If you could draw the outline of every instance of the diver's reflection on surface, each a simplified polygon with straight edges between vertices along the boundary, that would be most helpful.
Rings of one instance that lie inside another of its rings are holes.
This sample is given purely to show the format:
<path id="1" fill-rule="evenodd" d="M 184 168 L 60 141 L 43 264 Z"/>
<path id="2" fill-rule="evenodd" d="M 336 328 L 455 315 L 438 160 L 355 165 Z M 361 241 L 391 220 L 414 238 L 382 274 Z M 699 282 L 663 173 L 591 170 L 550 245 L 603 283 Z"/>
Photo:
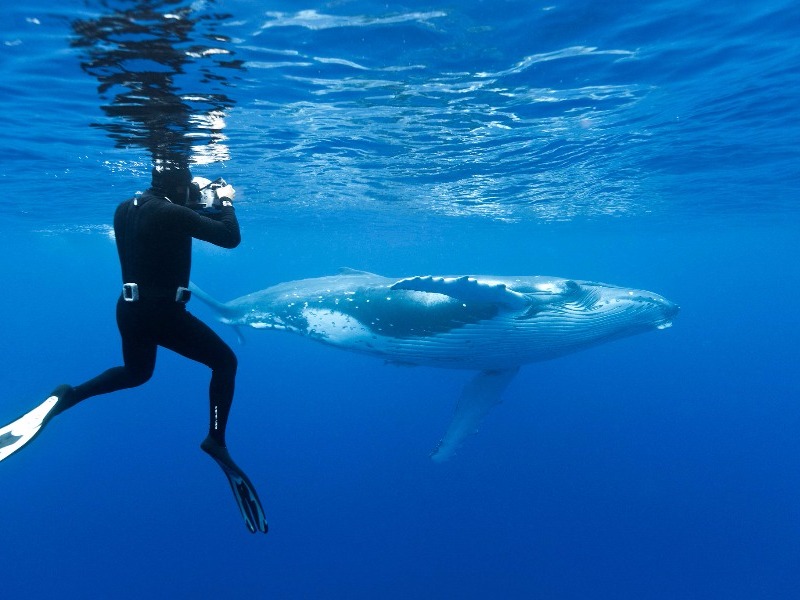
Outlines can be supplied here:
<path id="1" fill-rule="evenodd" d="M 191 5 L 161 0 L 154 1 L 102 3 L 102 13 L 95 17 L 73 21 L 73 47 L 82 49 L 82 69 L 98 80 L 98 91 L 104 102 L 101 107 L 108 118 L 92 125 L 104 129 L 119 148 L 140 147 L 148 151 L 154 164 L 165 162 L 178 165 L 203 164 L 228 160 L 229 154 L 223 133 L 226 112 L 235 102 L 222 91 L 231 86 L 228 75 L 242 68 L 242 62 L 234 59 L 229 37 L 217 33 L 217 28 L 231 16 L 195 10 Z"/>

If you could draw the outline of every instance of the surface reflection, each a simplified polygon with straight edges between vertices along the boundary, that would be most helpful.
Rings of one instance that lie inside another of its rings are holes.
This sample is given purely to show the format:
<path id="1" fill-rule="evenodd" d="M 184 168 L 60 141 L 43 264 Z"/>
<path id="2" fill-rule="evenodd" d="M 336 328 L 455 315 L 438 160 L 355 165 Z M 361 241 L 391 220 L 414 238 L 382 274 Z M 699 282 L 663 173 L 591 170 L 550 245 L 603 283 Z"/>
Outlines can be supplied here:
<path id="1" fill-rule="evenodd" d="M 224 132 L 226 114 L 235 103 L 226 93 L 232 88 L 232 78 L 243 69 L 242 61 L 235 59 L 232 40 L 218 31 L 232 15 L 212 12 L 213 2 L 196 2 L 191 4 L 166 0 L 127 2 L 102 2 L 97 16 L 73 21 L 73 47 L 82 49 L 81 68 L 99 81 L 98 90 L 106 118 L 91 125 L 104 129 L 119 148 L 140 147 L 147 150 L 154 164 L 165 162 L 183 165 L 212 163 L 230 159 Z"/>

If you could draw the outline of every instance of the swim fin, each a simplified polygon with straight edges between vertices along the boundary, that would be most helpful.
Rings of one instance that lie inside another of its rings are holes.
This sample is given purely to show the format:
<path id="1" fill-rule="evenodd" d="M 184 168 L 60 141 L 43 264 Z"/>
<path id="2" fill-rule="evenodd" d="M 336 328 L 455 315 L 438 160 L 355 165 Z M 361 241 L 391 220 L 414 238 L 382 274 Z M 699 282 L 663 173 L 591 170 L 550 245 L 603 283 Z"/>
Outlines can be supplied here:
<path id="1" fill-rule="evenodd" d="M 59 412 L 55 410 L 57 404 L 72 388 L 67 385 L 61 385 L 54 390 L 43 403 L 16 420 L 0 429 L 0 461 L 5 459 L 32 441 L 55 414 Z"/>
<path id="2" fill-rule="evenodd" d="M 268 526 L 262 506 L 255 489 L 247 476 L 235 463 L 225 447 L 219 445 L 212 441 L 206 440 L 200 447 L 213 458 L 222 469 L 228 480 L 239 508 L 248 530 L 252 533 L 259 531 L 267 534 Z"/>

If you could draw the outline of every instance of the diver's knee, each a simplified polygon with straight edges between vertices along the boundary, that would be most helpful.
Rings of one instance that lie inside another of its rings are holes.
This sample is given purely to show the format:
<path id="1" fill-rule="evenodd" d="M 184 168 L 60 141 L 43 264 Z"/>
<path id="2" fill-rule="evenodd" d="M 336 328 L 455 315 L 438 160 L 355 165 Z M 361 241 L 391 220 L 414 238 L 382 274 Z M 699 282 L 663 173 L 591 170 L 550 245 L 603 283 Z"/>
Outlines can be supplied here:
<path id="1" fill-rule="evenodd" d="M 146 374 L 142 374 L 137 378 L 136 383 L 136 387 L 143 385 L 148 382 L 151 378 L 152 377 L 152 373 L 148 373 Z"/>
<path id="2" fill-rule="evenodd" d="M 226 353 L 224 361 L 225 369 L 236 373 L 238 366 L 238 359 L 236 355 L 231 349 Z"/>
<path id="3" fill-rule="evenodd" d="M 130 371 L 129 369 L 128 376 L 128 383 L 131 388 L 140 386 L 146 383 L 151 379 L 153 372 L 152 370 L 138 370 Z"/>
<path id="4" fill-rule="evenodd" d="M 226 374 L 230 376 L 235 376 L 238 368 L 238 359 L 232 350 L 228 350 L 221 358 L 218 364 L 212 369 L 215 371 Z"/>

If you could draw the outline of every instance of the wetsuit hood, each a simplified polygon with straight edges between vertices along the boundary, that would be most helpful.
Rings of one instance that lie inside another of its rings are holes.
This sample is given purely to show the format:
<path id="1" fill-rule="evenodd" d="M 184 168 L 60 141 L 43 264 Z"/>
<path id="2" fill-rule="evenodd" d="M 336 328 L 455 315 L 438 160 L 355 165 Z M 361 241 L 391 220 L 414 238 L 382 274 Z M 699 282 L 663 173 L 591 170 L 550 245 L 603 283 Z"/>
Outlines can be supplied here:
<path id="1" fill-rule="evenodd" d="M 175 166 L 155 166 L 152 171 L 152 179 L 151 188 L 155 194 L 164 196 L 174 203 L 184 205 L 190 200 L 193 200 L 196 195 L 200 196 L 196 186 L 192 184 L 192 175 L 188 168 Z"/>

